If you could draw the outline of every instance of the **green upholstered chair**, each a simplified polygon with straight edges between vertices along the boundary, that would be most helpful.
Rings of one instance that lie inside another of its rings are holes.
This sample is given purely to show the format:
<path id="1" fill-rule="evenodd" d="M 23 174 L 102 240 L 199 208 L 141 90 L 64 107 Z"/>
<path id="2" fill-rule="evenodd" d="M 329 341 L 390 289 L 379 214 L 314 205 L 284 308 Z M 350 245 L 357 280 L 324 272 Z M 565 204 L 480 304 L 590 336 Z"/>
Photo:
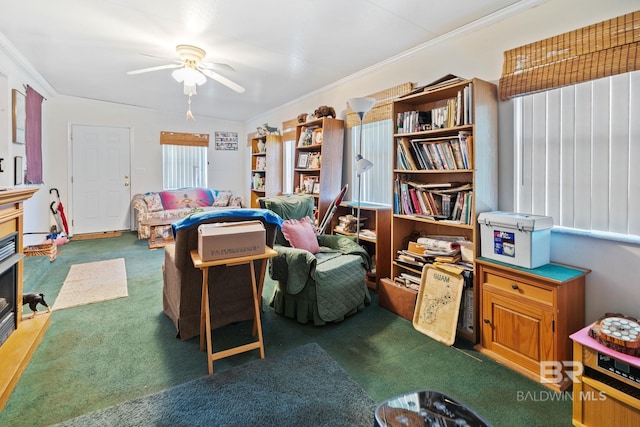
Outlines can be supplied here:
<path id="1" fill-rule="evenodd" d="M 277 231 L 274 248 L 279 254 L 270 261 L 270 277 L 277 282 L 270 303 L 275 312 L 303 323 L 311 322 L 319 326 L 327 323 L 340 321 L 364 308 L 371 300 L 365 281 L 366 272 L 370 267 L 370 258 L 366 251 L 351 238 L 337 235 L 316 235 L 321 251 L 315 254 L 306 250 L 292 247 L 282 233 Z M 300 219 L 306 216 L 313 218 L 314 199 L 309 195 L 289 195 L 259 198 L 261 208 L 271 210 L 285 220 Z"/>

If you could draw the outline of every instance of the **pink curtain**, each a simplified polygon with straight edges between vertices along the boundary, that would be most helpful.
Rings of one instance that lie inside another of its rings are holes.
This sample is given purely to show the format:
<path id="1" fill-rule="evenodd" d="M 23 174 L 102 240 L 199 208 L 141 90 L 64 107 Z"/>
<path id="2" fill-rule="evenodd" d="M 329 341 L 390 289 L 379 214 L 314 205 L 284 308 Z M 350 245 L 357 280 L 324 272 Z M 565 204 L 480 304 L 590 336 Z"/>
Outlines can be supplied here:
<path id="1" fill-rule="evenodd" d="M 43 184 L 42 173 L 42 102 L 44 98 L 37 92 L 29 86 L 26 91 L 26 120 L 25 131 L 27 167 L 25 181 L 26 184 Z"/>

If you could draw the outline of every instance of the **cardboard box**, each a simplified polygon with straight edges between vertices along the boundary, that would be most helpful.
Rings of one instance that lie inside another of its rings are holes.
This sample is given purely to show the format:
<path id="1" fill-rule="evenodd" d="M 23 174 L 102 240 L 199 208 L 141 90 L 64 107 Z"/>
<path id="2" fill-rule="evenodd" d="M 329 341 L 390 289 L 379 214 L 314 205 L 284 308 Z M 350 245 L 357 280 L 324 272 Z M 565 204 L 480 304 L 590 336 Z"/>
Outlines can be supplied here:
<path id="1" fill-rule="evenodd" d="M 266 232 L 263 224 L 259 221 L 244 221 L 240 222 L 203 224 L 198 227 L 198 253 L 202 261 L 212 261 L 221 259 L 234 258 L 259 254 L 264 254 L 266 246 Z"/>
<path id="2" fill-rule="evenodd" d="M 546 216 L 534 215 L 496 211 L 481 213 L 478 218 L 481 234 L 481 255 L 487 258 L 530 269 L 539 267 L 550 262 L 550 234 L 553 223 L 553 218 Z"/>

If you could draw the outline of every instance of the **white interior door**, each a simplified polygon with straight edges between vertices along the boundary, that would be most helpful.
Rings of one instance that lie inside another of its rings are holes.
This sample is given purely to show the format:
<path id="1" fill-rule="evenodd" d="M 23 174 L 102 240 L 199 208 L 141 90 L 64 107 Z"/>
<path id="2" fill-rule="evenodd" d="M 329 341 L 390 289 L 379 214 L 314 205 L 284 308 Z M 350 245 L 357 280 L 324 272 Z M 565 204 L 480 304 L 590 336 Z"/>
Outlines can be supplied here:
<path id="1" fill-rule="evenodd" d="M 72 226 L 73 234 L 97 233 L 130 229 L 130 133 L 130 128 L 73 125 L 71 129 L 72 161 L 72 211 L 73 219 Z"/>

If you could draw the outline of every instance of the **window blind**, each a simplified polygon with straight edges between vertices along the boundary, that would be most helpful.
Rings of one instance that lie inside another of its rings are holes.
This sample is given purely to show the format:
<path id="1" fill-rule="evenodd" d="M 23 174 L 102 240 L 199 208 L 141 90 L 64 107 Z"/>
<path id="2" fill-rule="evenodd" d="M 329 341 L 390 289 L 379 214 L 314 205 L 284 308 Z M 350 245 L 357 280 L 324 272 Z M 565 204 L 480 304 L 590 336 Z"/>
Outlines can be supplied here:
<path id="1" fill-rule="evenodd" d="M 207 147 L 183 145 L 172 145 L 167 144 L 162 145 L 163 161 L 163 190 L 187 187 L 207 187 Z"/>
<path id="2" fill-rule="evenodd" d="M 516 179 L 516 209 L 520 212 L 553 216 L 555 225 L 576 229 L 635 236 L 640 236 L 640 146 L 640 123 L 637 119 L 640 115 L 640 71 L 613 76 L 522 97 L 515 99 Z"/>
<path id="3" fill-rule="evenodd" d="M 376 101 L 373 107 L 365 116 L 363 120 L 363 124 L 384 120 L 391 119 L 393 103 L 395 99 L 408 93 L 413 89 L 413 84 L 409 82 L 386 89 L 367 96 L 376 99 Z M 346 127 L 349 128 L 359 126 L 360 120 L 356 112 L 352 111 L 347 102 Z"/>
<path id="4" fill-rule="evenodd" d="M 510 50 L 504 52 L 503 69 L 499 84 L 499 94 L 501 101 L 514 97 L 619 74 L 640 70 L 640 10 L 628 14 Z"/>

